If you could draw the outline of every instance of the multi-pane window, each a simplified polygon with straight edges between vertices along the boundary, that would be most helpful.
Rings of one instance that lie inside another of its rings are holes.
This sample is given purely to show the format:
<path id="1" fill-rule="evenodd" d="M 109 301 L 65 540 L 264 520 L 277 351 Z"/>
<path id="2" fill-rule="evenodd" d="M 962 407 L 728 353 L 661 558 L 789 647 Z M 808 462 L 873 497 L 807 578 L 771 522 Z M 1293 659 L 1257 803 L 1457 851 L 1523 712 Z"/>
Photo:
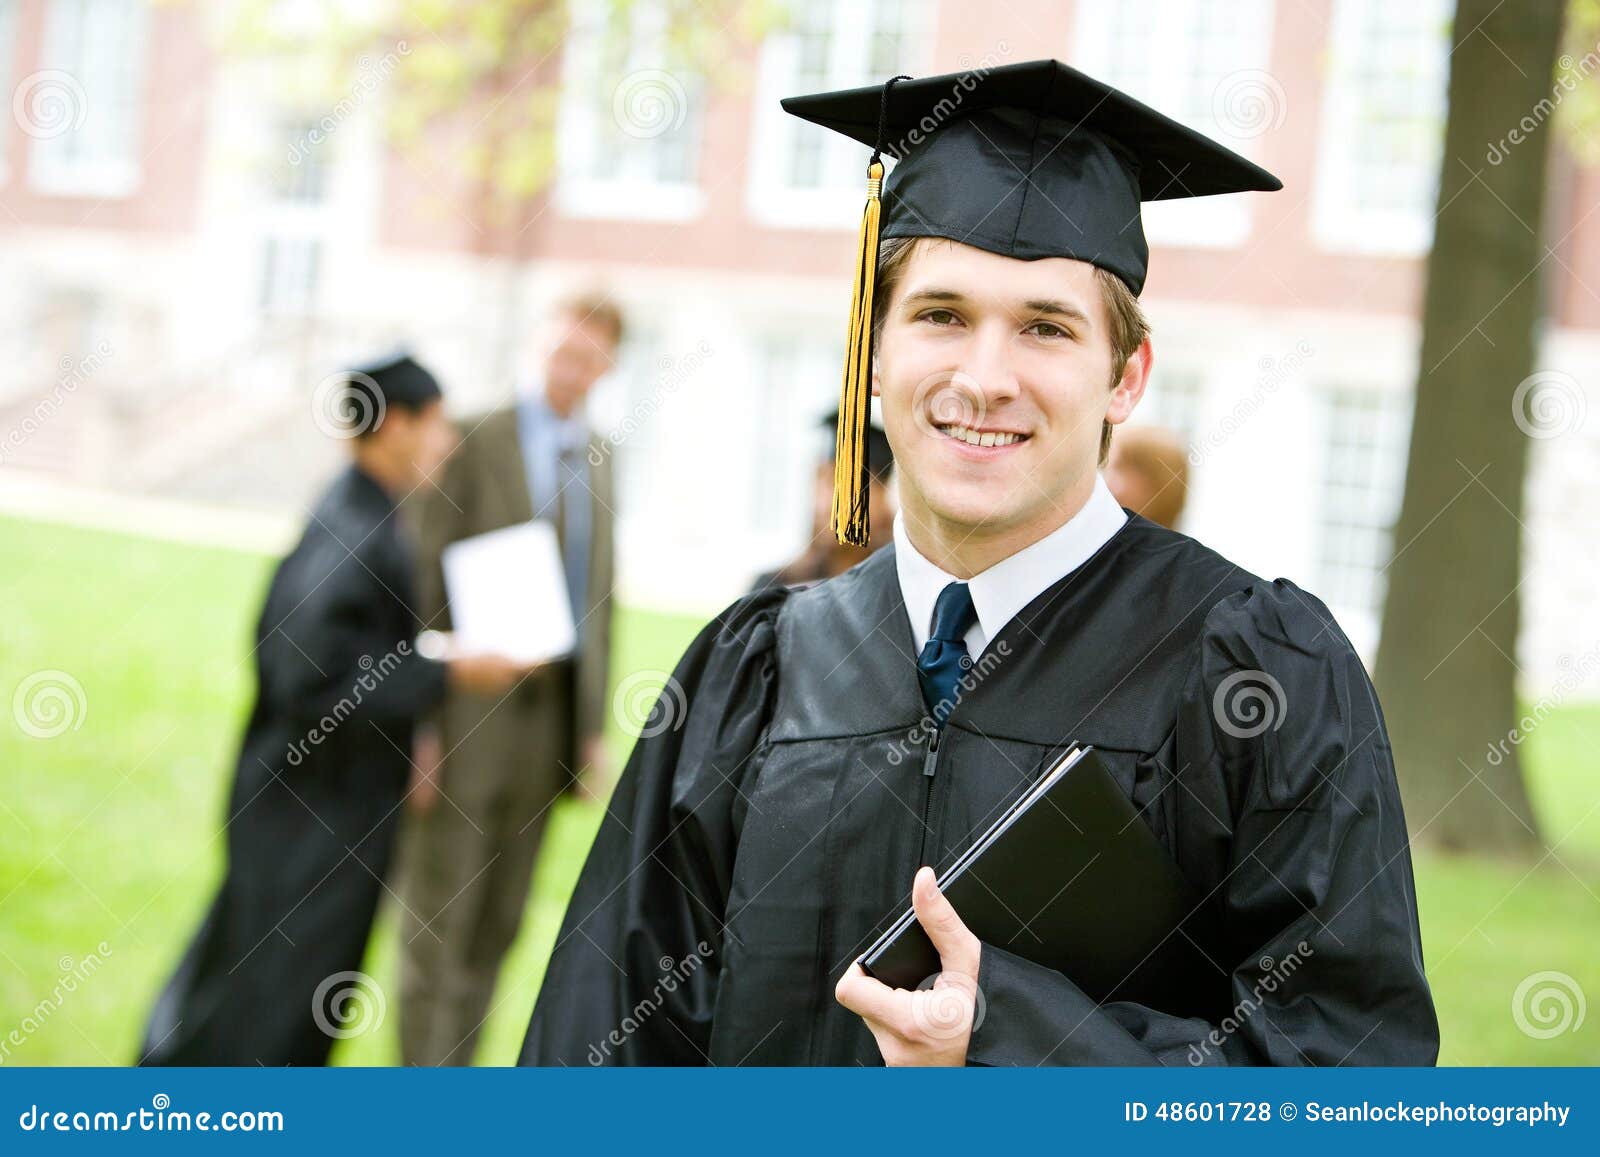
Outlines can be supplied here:
<path id="1" fill-rule="evenodd" d="M 846 225 L 860 210 L 868 151 L 857 142 L 784 113 L 777 103 L 782 97 L 879 83 L 896 74 L 918 72 L 919 32 L 916 9 L 905 0 L 819 0 L 792 8 L 792 23 L 764 42 L 754 108 L 749 192 L 752 214 L 777 225 Z"/>
<path id="2" fill-rule="evenodd" d="M 1134 419 L 1138 424 L 1160 426 L 1171 430 L 1185 446 L 1191 445 L 1199 432 L 1198 427 L 1204 377 L 1199 370 L 1191 368 L 1165 368 L 1158 363 L 1145 394 L 1135 411 Z"/>
<path id="3" fill-rule="evenodd" d="M 1117 3 L 1079 3 L 1072 59 L 1089 62 L 1088 71 L 1146 104 L 1249 157 L 1261 137 L 1281 126 L 1287 112 L 1282 86 L 1269 73 L 1272 9 L 1264 0 L 1121 0 Z M 1172 191 L 1176 198 L 1146 203 L 1143 213 L 1146 235 L 1156 244 L 1217 246 L 1239 244 L 1249 232 L 1248 202 L 1242 197 L 1182 198 L 1182 172 L 1173 175 Z"/>
<path id="4" fill-rule="evenodd" d="M 1335 249 L 1383 253 L 1418 253 L 1431 243 L 1446 110 L 1451 10 L 1448 0 L 1420 0 L 1402 5 L 1383 0 L 1338 0 L 1333 11 L 1330 69 L 1325 92 L 1313 221 L 1318 240 Z"/>
<path id="5" fill-rule="evenodd" d="M 658 4 L 641 3 L 616 9 L 608 5 L 585 5 L 574 8 L 574 23 L 566 45 L 565 76 L 560 115 L 558 203 L 569 215 L 684 217 L 697 213 L 701 202 L 698 175 L 704 105 L 704 82 L 668 53 L 665 13 Z"/>
<path id="6" fill-rule="evenodd" d="M 1375 619 L 1385 592 L 1384 573 L 1393 550 L 1392 531 L 1403 490 L 1411 410 L 1409 393 L 1371 388 L 1332 387 L 1324 392 L 1324 453 L 1318 520 L 1318 592 L 1342 619 L 1346 614 L 1361 620 Z"/>
<path id="7" fill-rule="evenodd" d="M 141 0 L 50 0 L 46 8 L 39 70 L 18 82 L 27 86 L 13 95 L 31 137 L 30 182 L 44 192 L 77 195 L 125 196 L 139 183 L 145 70 L 146 10 Z"/>

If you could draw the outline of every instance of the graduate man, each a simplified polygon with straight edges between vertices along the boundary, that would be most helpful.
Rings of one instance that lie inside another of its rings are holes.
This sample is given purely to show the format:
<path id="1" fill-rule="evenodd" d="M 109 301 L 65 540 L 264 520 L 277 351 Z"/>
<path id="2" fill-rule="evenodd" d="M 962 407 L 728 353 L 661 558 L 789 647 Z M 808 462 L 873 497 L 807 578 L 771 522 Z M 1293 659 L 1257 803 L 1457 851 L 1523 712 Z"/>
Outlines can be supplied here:
<path id="1" fill-rule="evenodd" d="M 411 553 L 396 519 L 396 503 L 437 471 L 454 441 L 435 378 L 411 358 L 401 355 L 348 372 L 342 399 L 350 424 L 352 462 L 322 495 L 298 544 L 276 569 L 256 631 L 257 696 L 244 736 L 228 809 L 226 874 L 204 922 L 153 1011 L 141 1052 L 142 1065 L 316 1065 L 325 1063 L 335 1033 L 361 1000 L 359 968 L 385 876 L 410 768 L 414 721 L 453 685 L 504 693 L 526 670 L 499 655 L 428 658 L 417 651 Z"/>
<path id="2" fill-rule="evenodd" d="M 1423 968 L 1407 837 L 1380 709 L 1358 657 L 1322 603 L 1290 582 L 1255 577 L 1189 538 L 1122 510 L 1097 474 L 1111 434 L 1141 400 L 1154 354 L 1137 301 L 1149 258 L 1140 223 L 1141 200 L 1280 188 L 1271 174 L 1099 82 L 1051 60 L 784 101 L 786 110 L 875 146 L 849 342 L 835 527 L 843 538 L 864 541 L 862 447 L 869 390 L 880 397 L 902 501 L 893 543 L 844 575 L 803 591 L 751 594 L 707 626 L 681 659 L 651 735 L 636 746 L 575 892 L 525 1039 L 523 1061 L 542 1064 L 1432 1064 L 1438 1028 Z M 1027 938 L 986 944 L 968 929 L 933 879 L 1072 743 L 1091 746 L 1202 900 L 1201 960 L 1176 1002 L 1161 1007 L 1082 987 L 1069 975 L 1029 959 Z M 908 893 L 943 965 L 918 991 L 889 989 L 854 961 L 905 908 Z M 899 159 L 875 204 L 879 151 Z"/>

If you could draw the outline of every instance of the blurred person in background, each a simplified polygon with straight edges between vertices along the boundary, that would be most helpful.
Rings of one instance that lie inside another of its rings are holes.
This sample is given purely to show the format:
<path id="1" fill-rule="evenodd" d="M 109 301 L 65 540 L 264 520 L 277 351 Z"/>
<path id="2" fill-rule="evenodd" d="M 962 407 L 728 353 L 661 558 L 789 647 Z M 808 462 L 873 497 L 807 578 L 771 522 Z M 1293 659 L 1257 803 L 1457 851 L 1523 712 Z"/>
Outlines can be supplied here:
<path id="1" fill-rule="evenodd" d="M 1113 438 L 1103 475 L 1108 487 L 1119 504 L 1132 512 L 1169 529 L 1177 529 L 1186 501 L 1189 463 L 1185 448 L 1176 434 L 1159 426 L 1124 426 Z"/>
<path id="2" fill-rule="evenodd" d="M 605 294 L 586 293 L 560 301 L 547 323 L 537 370 L 522 386 L 515 403 L 468 423 L 436 491 L 420 494 L 422 608 L 428 623 L 448 625 L 450 614 L 441 565 L 443 549 L 453 542 L 538 518 L 554 523 L 579 640 L 572 658 L 549 664 L 507 696 L 452 690 L 441 704 L 403 836 L 401 880 L 401 1035 L 403 1062 L 413 1065 L 469 1064 L 502 961 L 520 926 L 549 809 L 562 792 L 575 786 L 598 795 L 606 792 L 603 741 L 612 614 L 614 497 L 610 445 L 591 431 L 584 408 L 593 386 L 612 369 L 624 332 L 624 316 Z"/>
<path id="3" fill-rule="evenodd" d="M 892 539 L 891 528 L 896 509 L 892 486 L 893 452 L 881 427 L 869 426 L 866 448 L 872 533 L 865 547 L 839 543 L 830 528 L 836 449 L 835 431 L 839 415 L 836 409 L 821 419 L 827 445 L 815 468 L 813 483 L 811 533 L 807 550 L 783 567 L 760 575 L 751 586 L 751 594 L 773 586 L 800 588 L 809 586 L 845 572 Z"/>
<path id="4" fill-rule="evenodd" d="M 228 810 L 226 875 L 203 924 L 155 1007 L 141 1050 L 142 1065 L 319 1065 L 325 1062 L 368 939 L 406 790 L 416 721 L 452 687 L 502 694 L 526 671 L 498 655 L 425 658 L 417 649 L 413 554 L 396 517 L 398 503 L 440 466 L 454 441 L 435 378 L 411 358 L 402 356 L 347 372 L 341 399 L 353 461 L 322 495 L 298 544 L 276 569 L 256 631 L 257 698 L 246 729 Z"/>

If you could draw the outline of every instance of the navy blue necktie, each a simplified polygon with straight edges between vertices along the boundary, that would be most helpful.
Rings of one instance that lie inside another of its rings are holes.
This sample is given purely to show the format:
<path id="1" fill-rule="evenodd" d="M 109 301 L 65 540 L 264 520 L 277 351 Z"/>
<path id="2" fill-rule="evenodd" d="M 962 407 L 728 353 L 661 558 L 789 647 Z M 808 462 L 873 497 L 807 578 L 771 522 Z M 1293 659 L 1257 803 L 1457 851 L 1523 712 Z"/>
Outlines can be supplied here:
<path id="1" fill-rule="evenodd" d="M 943 589 L 936 600 L 931 635 L 917 661 L 918 678 L 924 702 L 937 726 L 941 729 L 957 702 L 959 681 L 971 663 L 963 637 L 976 621 L 976 612 L 967 583 L 952 582 Z"/>

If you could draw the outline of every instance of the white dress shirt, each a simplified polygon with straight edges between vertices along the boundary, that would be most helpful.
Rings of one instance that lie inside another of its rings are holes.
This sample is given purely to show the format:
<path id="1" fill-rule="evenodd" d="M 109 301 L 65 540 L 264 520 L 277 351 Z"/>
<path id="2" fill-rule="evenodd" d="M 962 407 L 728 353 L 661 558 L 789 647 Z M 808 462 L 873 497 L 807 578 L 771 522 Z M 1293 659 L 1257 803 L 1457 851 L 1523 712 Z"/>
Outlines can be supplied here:
<path id="1" fill-rule="evenodd" d="M 1045 537 L 967 580 L 978 618 L 965 637 L 968 653 L 975 659 L 1003 627 L 1042 592 L 1090 558 L 1123 527 L 1128 517 L 1098 473 L 1090 496 L 1079 512 Z M 903 514 L 897 514 L 894 526 L 897 573 L 903 599 L 911 624 L 916 650 L 919 654 L 929 638 L 936 599 L 947 584 L 962 581 L 942 570 L 917 551 L 906 532 Z"/>

